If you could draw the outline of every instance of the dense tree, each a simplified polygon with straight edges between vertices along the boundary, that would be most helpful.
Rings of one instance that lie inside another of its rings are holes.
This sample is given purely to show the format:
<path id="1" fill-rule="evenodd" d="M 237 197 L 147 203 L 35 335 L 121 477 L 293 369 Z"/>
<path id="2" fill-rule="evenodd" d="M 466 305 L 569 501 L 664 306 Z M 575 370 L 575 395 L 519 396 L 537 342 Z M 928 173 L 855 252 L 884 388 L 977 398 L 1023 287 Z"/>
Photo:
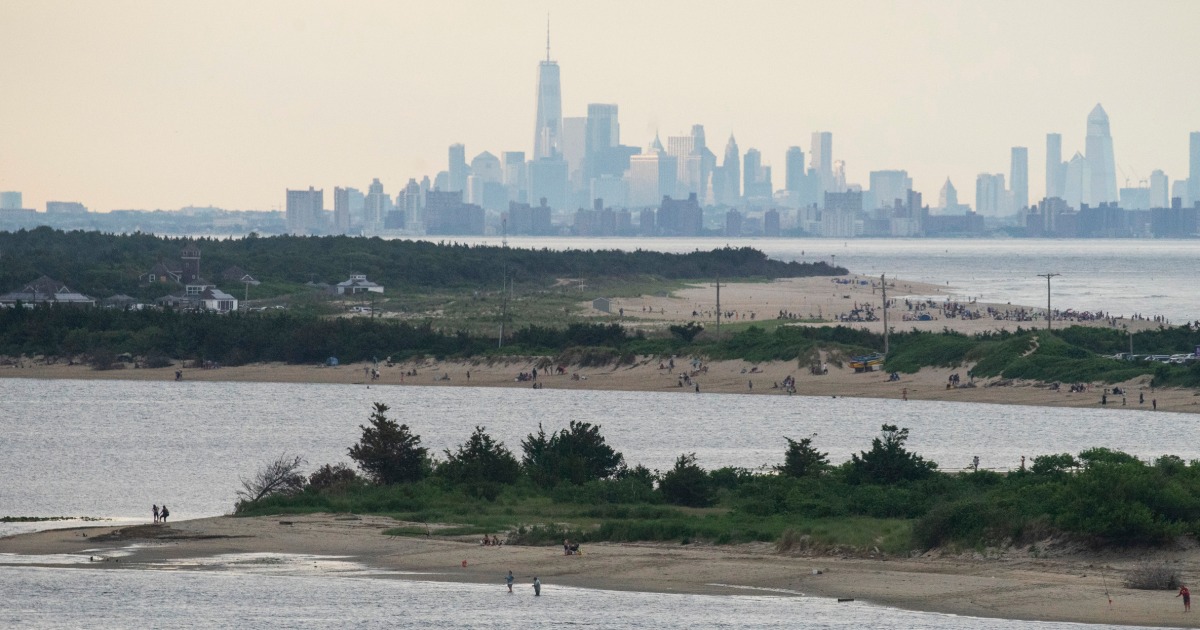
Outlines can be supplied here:
<path id="1" fill-rule="evenodd" d="M 474 431 L 465 443 L 459 446 L 456 452 L 445 450 L 446 460 L 437 466 L 437 474 L 453 483 L 462 484 L 475 484 L 490 483 L 509 484 L 517 482 L 520 472 L 520 465 L 511 452 L 500 442 L 495 441 L 481 426 L 476 426 Z"/>
<path id="2" fill-rule="evenodd" d="M 523 458 L 522 464 L 527 473 L 537 484 L 551 486 L 564 481 L 575 484 L 614 477 L 623 465 L 623 456 L 611 448 L 600 433 L 600 426 L 572 420 L 568 427 L 548 436 L 540 423 L 537 435 L 532 434 L 522 441 Z"/>
<path id="3" fill-rule="evenodd" d="M 850 465 L 851 478 L 855 481 L 882 484 L 890 484 L 927 478 L 932 474 L 937 467 L 936 463 L 926 461 L 920 456 L 905 449 L 904 445 L 908 438 L 909 432 L 907 428 L 901 429 L 894 425 L 883 424 L 881 428 L 881 435 L 873 439 L 871 450 L 852 455 Z"/>
<path id="4" fill-rule="evenodd" d="M 380 485 L 416 482 L 426 477 L 430 471 L 426 448 L 420 446 L 421 438 L 412 433 L 406 424 L 399 424 L 387 418 L 388 405 L 376 402 L 368 426 L 359 425 L 363 435 L 359 442 L 349 449 L 349 455 L 372 481 Z"/>
<path id="5" fill-rule="evenodd" d="M 659 482 L 659 490 L 668 503 L 692 507 L 706 507 L 712 505 L 714 498 L 714 486 L 709 474 L 697 464 L 695 453 L 681 454 L 672 469 L 664 473 Z"/>
<path id="6" fill-rule="evenodd" d="M 811 438 L 804 438 L 798 441 L 785 437 L 788 447 L 785 453 L 785 459 L 783 464 L 776 467 L 777 471 L 783 475 L 798 478 L 818 475 L 829 468 L 828 455 L 817 450 L 812 444 Z"/>
<path id="7" fill-rule="evenodd" d="M 362 480 L 355 471 L 343 463 L 333 465 L 325 464 L 310 475 L 308 479 L 307 488 L 316 491 L 324 491 L 345 489 L 359 484 Z"/>

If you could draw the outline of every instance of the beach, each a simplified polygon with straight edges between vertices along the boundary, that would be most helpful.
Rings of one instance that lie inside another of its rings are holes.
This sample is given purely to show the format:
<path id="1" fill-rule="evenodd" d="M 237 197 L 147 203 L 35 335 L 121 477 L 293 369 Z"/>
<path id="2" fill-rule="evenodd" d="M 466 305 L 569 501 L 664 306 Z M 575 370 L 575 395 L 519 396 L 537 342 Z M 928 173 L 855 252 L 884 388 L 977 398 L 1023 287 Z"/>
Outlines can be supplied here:
<path id="1" fill-rule="evenodd" d="M 39 555 L 73 554 L 82 569 L 111 570 L 161 569 L 190 570 L 237 569 L 239 562 L 263 562 L 261 554 L 333 556 L 368 566 L 407 579 L 491 583 L 503 590 L 502 576 L 511 569 L 523 585 L 537 574 L 548 588 L 558 585 L 614 590 L 712 594 L 796 594 L 826 598 L 845 598 L 908 609 L 971 616 L 1118 624 L 1190 627 L 1197 623 L 1183 613 L 1174 591 L 1148 591 L 1123 588 L 1124 574 L 1143 562 L 1166 562 L 1186 576 L 1200 572 L 1200 552 L 1192 545 L 1157 551 L 1094 552 L 1075 546 L 1010 549 L 999 552 L 932 553 L 913 557 L 890 557 L 869 551 L 851 554 L 833 550 L 798 549 L 781 554 L 772 543 L 715 546 L 704 544 L 587 544 L 580 555 L 564 556 L 560 546 L 482 546 L 475 538 L 398 537 L 382 535 L 384 528 L 406 525 L 386 517 L 318 514 L 248 518 L 216 517 L 159 525 L 51 530 L 0 539 L 0 553 Z M 63 566 L 51 560 L 44 566 Z"/>
<path id="2" fill-rule="evenodd" d="M 704 357 L 676 356 L 673 370 L 667 357 L 639 357 L 631 364 L 586 367 L 565 364 L 563 374 L 545 357 L 514 357 L 502 359 L 435 360 L 431 358 L 391 363 L 343 363 L 335 366 L 272 363 L 202 368 L 177 365 L 161 368 L 140 368 L 124 363 L 121 369 L 97 371 L 86 365 L 26 358 L 0 368 L 0 378 L 67 379 L 174 380 L 179 369 L 185 381 L 207 381 L 360 384 L 364 386 L 409 386 L 532 387 L 534 382 L 517 378 L 538 369 L 538 386 L 546 388 L 673 392 L 681 394 L 727 393 L 786 396 L 783 380 L 795 377 L 794 395 L 947 401 L 1065 407 L 1101 407 L 1107 384 L 1088 384 L 1085 391 L 1072 393 L 1065 385 L 1055 392 L 1044 383 L 996 378 L 969 379 L 970 364 L 952 368 L 926 368 L 892 382 L 884 372 L 858 373 L 835 359 L 823 361 L 828 373 L 813 374 L 810 365 L 789 361 L 748 362 L 739 360 L 707 361 Z M 806 322 L 810 311 L 833 319 L 869 305 L 882 320 L 882 295 L 877 278 L 850 276 L 791 279 L 721 285 L 721 311 L 732 313 L 737 323 L 776 321 L 782 313 L 800 318 L 773 322 L 791 325 L 844 325 L 882 332 L 882 321 Z M 1034 309 L 1006 304 L 970 303 L 967 295 L 934 285 L 889 280 L 889 298 L 899 302 L 888 319 L 891 330 L 957 331 L 967 334 L 1045 326 L 1044 320 L 946 317 L 934 308 L 907 310 L 904 301 L 939 304 L 960 299 L 974 311 L 989 308 L 1023 317 Z M 614 300 L 609 314 L 587 307 L 596 320 L 617 322 L 630 327 L 664 328 L 667 324 L 698 321 L 715 335 L 715 286 L 692 286 L 668 296 L 646 296 Z M 1200 412 L 1200 391 L 1171 388 L 1151 388 L 1149 375 L 1116 384 L 1128 393 L 1107 396 L 1107 406 L 1150 411 Z M 1153 321 L 1121 319 L 1115 325 L 1141 331 L 1158 326 Z M 1054 321 L 1054 327 L 1074 324 L 1112 327 L 1112 323 L 1102 320 Z M 905 316 L 930 315 L 930 320 L 905 320 Z M 959 377 L 958 386 L 948 387 L 952 374 Z M 680 375 L 686 372 L 688 377 L 681 387 Z"/>

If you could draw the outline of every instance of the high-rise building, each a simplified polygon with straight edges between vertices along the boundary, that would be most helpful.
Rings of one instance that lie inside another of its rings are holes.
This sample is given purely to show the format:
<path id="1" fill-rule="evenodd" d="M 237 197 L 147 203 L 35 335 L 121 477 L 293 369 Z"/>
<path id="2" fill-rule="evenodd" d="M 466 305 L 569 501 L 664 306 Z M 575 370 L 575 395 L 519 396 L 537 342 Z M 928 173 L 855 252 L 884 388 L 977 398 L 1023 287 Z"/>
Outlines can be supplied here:
<path id="1" fill-rule="evenodd" d="M 587 109 L 584 167 L 585 180 L 589 180 L 606 174 L 616 175 L 609 164 L 609 152 L 619 144 L 618 106 L 614 104 L 590 103 Z"/>
<path id="2" fill-rule="evenodd" d="M 722 168 L 723 198 L 720 202 L 729 205 L 735 205 L 741 200 L 741 153 L 732 132 L 725 148 Z"/>
<path id="3" fill-rule="evenodd" d="M 553 209 L 562 210 L 568 209 L 568 165 L 561 155 L 532 160 L 528 165 L 530 196 L 541 205 L 541 200 L 545 198 L 545 204 Z"/>
<path id="4" fill-rule="evenodd" d="M 905 170 L 886 170 L 882 171 L 873 171 L 869 173 L 870 191 L 867 209 L 872 210 L 878 208 L 893 208 L 897 201 L 904 202 L 907 198 L 908 191 L 912 189 L 912 180 Z"/>
<path id="5" fill-rule="evenodd" d="M 586 151 L 587 121 L 586 117 L 567 117 L 562 119 L 562 130 L 560 148 L 561 154 L 568 166 L 570 185 L 573 192 L 582 190 L 585 184 L 584 161 Z"/>
<path id="6" fill-rule="evenodd" d="M 1090 192 L 1091 202 L 1095 204 L 1118 201 L 1115 160 L 1108 116 L 1100 104 L 1097 104 L 1088 117 L 1085 156 L 1090 168 Z"/>
<path id="7" fill-rule="evenodd" d="M 465 146 L 460 143 L 451 144 L 448 151 L 448 191 L 465 191 L 469 172 L 468 166 L 465 159 Z"/>
<path id="8" fill-rule="evenodd" d="M 307 234 L 320 229 L 323 210 L 323 189 L 318 190 L 311 187 L 307 190 L 287 190 L 285 217 L 288 231 L 294 234 Z"/>
<path id="9" fill-rule="evenodd" d="M 547 27 L 546 59 L 539 64 L 537 95 L 537 114 L 535 126 L 533 161 L 554 157 L 561 153 L 562 120 L 560 70 L 558 64 L 550 59 L 549 27 Z"/>
<path id="10" fill-rule="evenodd" d="M 351 226 L 350 203 L 350 188 L 335 187 L 334 192 L 334 210 L 333 219 L 335 232 L 344 234 L 348 232 Z"/>
<path id="11" fill-rule="evenodd" d="M 1189 171 L 1187 188 L 1188 192 L 1188 198 L 1186 202 L 1187 207 L 1192 207 L 1198 202 L 1200 202 L 1200 131 L 1190 132 L 1189 143 Z"/>
<path id="12" fill-rule="evenodd" d="M 1024 147 L 1012 147 L 1011 152 L 1010 179 L 1012 211 L 1020 211 L 1026 209 L 1029 205 L 1028 166 L 1028 149 Z"/>
<path id="13" fill-rule="evenodd" d="M 1170 208 L 1169 189 L 1169 181 L 1167 175 L 1161 170 L 1153 170 L 1149 178 L 1150 200 L 1150 208 Z"/>
<path id="14" fill-rule="evenodd" d="M 948 177 L 940 192 L 938 207 L 943 214 L 956 214 L 963 210 L 960 206 L 956 189 Z"/>
<path id="15" fill-rule="evenodd" d="M 410 230 L 418 231 L 422 230 L 424 225 L 422 213 L 423 207 L 422 199 L 424 195 L 420 184 L 415 179 L 411 178 L 405 187 L 397 193 L 395 205 L 396 209 L 403 214 L 405 221 L 405 227 Z"/>
<path id="16" fill-rule="evenodd" d="M 743 193 L 747 200 L 755 199 L 760 200 L 772 198 L 772 190 L 767 168 L 763 167 L 762 163 L 761 152 L 753 147 L 746 151 L 743 160 Z"/>
<path id="17" fill-rule="evenodd" d="M 1063 188 L 1063 197 L 1068 206 L 1077 210 L 1084 204 L 1092 205 L 1091 190 L 1092 175 L 1090 168 L 1090 163 L 1081 153 L 1077 152 L 1066 165 Z"/>
<path id="18" fill-rule="evenodd" d="M 509 200 L 521 203 L 528 203 L 528 188 L 527 165 L 524 152 L 516 151 L 502 152 L 503 174 L 503 183 L 507 190 Z"/>
<path id="19" fill-rule="evenodd" d="M 817 173 L 819 188 L 817 197 L 821 198 L 824 192 L 831 192 L 835 191 L 833 180 L 832 137 L 831 132 L 813 132 L 810 151 L 811 168 Z"/>
<path id="20" fill-rule="evenodd" d="M 791 193 L 799 193 L 803 188 L 805 184 L 806 174 L 806 165 L 804 159 L 804 153 L 800 147 L 796 146 L 791 146 L 787 151 L 785 157 L 785 190 Z"/>
<path id="21" fill-rule="evenodd" d="M 391 210 L 391 197 L 385 193 L 384 187 L 379 178 L 374 178 L 368 189 L 365 201 L 365 221 L 367 225 L 375 229 L 381 228 L 384 224 L 387 215 Z M 463 145 L 455 145 L 460 147 Z"/>
<path id="22" fill-rule="evenodd" d="M 0 209 L 23 209 L 22 193 L 15 191 L 6 191 L 4 192 L 0 192 Z"/>
<path id="23" fill-rule="evenodd" d="M 676 188 L 677 172 L 677 159 L 666 152 L 657 134 L 654 140 L 645 152 L 630 157 L 629 174 L 629 205 L 636 207 L 644 207 L 659 206 L 664 196 L 672 195 Z"/>
<path id="24" fill-rule="evenodd" d="M 1065 175 L 1065 165 L 1062 160 L 1062 138 L 1060 133 L 1048 133 L 1046 137 L 1046 157 L 1045 198 L 1063 197 L 1065 193 L 1064 189 Z"/>
<path id="25" fill-rule="evenodd" d="M 78 202 L 46 201 L 46 213 L 58 215 L 61 214 L 73 214 L 71 215 L 87 214 L 88 210 L 84 205 Z"/>
<path id="26" fill-rule="evenodd" d="M 981 215 L 988 216 L 999 216 L 1005 212 L 1005 203 L 1007 194 L 1005 184 L 1005 176 L 1001 174 L 992 174 L 982 173 L 977 176 L 976 193 L 976 212 Z"/>

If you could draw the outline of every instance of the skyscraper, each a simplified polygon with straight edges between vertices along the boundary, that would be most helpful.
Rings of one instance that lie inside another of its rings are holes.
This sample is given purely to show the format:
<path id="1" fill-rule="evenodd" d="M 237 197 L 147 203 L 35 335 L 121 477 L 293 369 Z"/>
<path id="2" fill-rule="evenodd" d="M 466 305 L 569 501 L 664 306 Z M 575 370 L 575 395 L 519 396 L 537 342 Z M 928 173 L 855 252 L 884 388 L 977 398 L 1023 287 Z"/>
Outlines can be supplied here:
<path id="1" fill-rule="evenodd" d="M 503 182 L 508 192 L 509 200 L 524 203 L 528 203 L 527 165 L 524 152 L 514 151 L 510 151 L 502 153 L 503 163 Z"/>
<path id="2" fill-rule="evenodd" d="M 823 193 L 834 191 L 833 179 L 832 134 L 828 132 L 813 132 L 810 150 L 811 166 L 819 178 L 818 198 L 822 197 Z"/>
<path id="3" fill-rule="evenodd" d="M 1190 133 L 1189 154 L 1188 198 L 1185 204 L 1190 207 L 1200 201 L 1200 131 Z"/>
<path id="4" fill-rule="evenodd" d="M 989 216 L 998 216 L 1004 212 L 1006 196 L 1005 178 L 1003 174 L 992 174 L 982 173 L 977 176 L 976 195 L 976 210 L 980 215 Z"/>
<path id="5" fill-rule="evenodd" d="M 761 171 L 761 152 L 754 148 L 750 148 L 745 152 L 743 163 L 743 191 L 746 198 L 749 199 L 759 194 Z"/>
<path id="6" fill-rule="evenodd" d="M 804 186 L 806 174 L 806 165 L 804 159 L 804 154 L 801 148 L 797 146 L 792 146 L 787 151 L 785 155 L 785 190 L 794 193 L 799 193 Z"/>
<path id="7" fill-rule="evenodd" d="M 893 208 L 897 200 L 903 202 L 907 200 L 907 192 L 912 189 L 912 180 L 904 170 L 886 170 L 869 172 L 870 194 L 869 205 L 865 205 L 864 209 L 870 210 L 878 208 Z"/>
<path id="8" fill-rule="evenodd" d="M 533 158 L 535 162 L 540 159 L 553 157 L 561 152 L 562 113 L 561 108 L 561 93 L 560 72 L 558 64 L 550 59 L 549 25 L 547 25 L 546 59 L 539 64 L 537 95 L 537 115 L 535 123 L 535 132 Z"/>
<path id="9" fill-rule="evenodd" d="M 385 193 L 383 185 L 379 178 L 374 178 L 368 189 L 365 201 L 366 217 L 366 222 L 368 226 L 378 229 L 382 227 L 387 215 L 391 209 L 391 197 Z M 463 145 L 453 145 L 461 148 Z"/>
<path id="10" fill-rule="evenodd" d="M 286 221 L 289 232 L 295 234 L 308 234 L 320 228 L 321 224 L 323 208 L 323 190 L 318 190 L 311 187 L 307 190 L 286 190 Z"/>
<path id="11" fill-rule="evenodd" d="M 1085 158 L 1088 162 L 1090 171 L 1090 195 L 1092 204 L 1118 201 L 1115 161 L 1108 117 L 1101 105 L 1097 104 L 1088 117 Z"/>
<path id="12" fill-rule="evenodd" d="M 1150 208 L 1170 208 L 1169 191 L 1169 181 L 1167 175 L 1161 170 L 1154 170 L 1151 174 L 1149 179 L 1150 199 Z"/>
<path id="13" fill-rule="evenodd" d="M 945 214 L 957 213 L 960 210 L 957 191 L 951 181 L 948 177 L 940 192 L 938 207 Z"/>
<path id="14" fill-rule="evenodd" d="M 1065 193 L 1063 188 L 1065 175 L 1065 166 L 1062 161 L 1062 138 L 1060 133 L 1048 133 L 1046 137 L 1045 198 L 1062 198 Z"/>
<path id="15" fill-rule="evenodd" d="M 732 132 L 725 148 L 722 170 L 724 185 L 724 197 L 722 201 L 728 205 L 735 205 L 741 200 L 741 171 L 740 166 L 741 156 L 734 136 Z"/>
<path id="16" fill-rule="evenodd" d="M 465 146 L 460 143 L 451 144 L 448 150 L 448 191 L 458 192 L 465 191 L 467 182 L 468 168 L 465 158 Z"/>
<path id="17" fill-rule="evenodd" d="M 587 109 L 585 149 L 585 180 L 590 180 L 604 174 L 613 174 L 607 164 L 610 150 L 619 144 L 618 106 L 614 104 L 590 103 Z"/>
<path id="18" fill-rule="evenodd" d="M 1010 177 L 1012 210 L 1017 211 L 1023 210 L 1029 206 L 1028 167 L 1028 149 L 1024 147 L 1012 147 L 1011 152 Z"/>
<path id="19" fill-rule="evenodd" d="M 1063 198 L 1069 207 L 1079 209 L 1082 204 L 1092 204 L 1091 191 L 1091 185 L 1092 177 L 1090 163 L 1082 154 L 1076 152 L 1066 167 L 1063 189 Z"/>
<path id="20" fill-rule="evenodd" d="M 629 176 L 629 205 L 636 207 L 645 207 L 658 206 L 664 196 L 673 194 L 676 187 L 677 165 L 676 158 L 667 154 L 657 135 L 644 153 L 634 155 L 630 157 Z"/>

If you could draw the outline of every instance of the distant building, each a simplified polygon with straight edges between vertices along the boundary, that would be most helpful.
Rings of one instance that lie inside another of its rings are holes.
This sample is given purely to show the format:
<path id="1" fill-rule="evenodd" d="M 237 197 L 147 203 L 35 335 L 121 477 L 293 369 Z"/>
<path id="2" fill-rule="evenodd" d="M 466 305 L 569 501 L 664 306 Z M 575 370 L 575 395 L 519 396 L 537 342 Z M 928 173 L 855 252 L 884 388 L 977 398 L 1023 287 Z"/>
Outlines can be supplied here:
<path id="1" fill-rule="evenodd" d="M 213 284 L 201 278 L 200 272 L 201 250 L 193 243 L 189 243 L 180 250 L 180 267 L 178 271 L 172 271 L 162 262 L 158 263 L 150 273 L 141 275 L 142 282 L 174 283 L 182 285 L 183 290 L 155 300 L 158 304 L 176 309 L 197 311 L 230 312 L 238 310 L 238 300 L 233 296 L 219 289 Z"/>
<path id="2" fill-rule="evenodd" d="M 323 198 L 323 189 L 319 190 L 311 187 L 307 190 L 286 190 L 286 222 L 288 231 L 293 234 L 309 234 L 319 230 L 322 226 L 324 209 Z"/>
<path id="3" fill-rule="evenodd" d="M 78 215 L 87 214 L 88 210 L 83 204 L 76 202 L 48 201 L 46 204 L 46 210 L 47 214 L 56 215 Z"/>
<path id="4" fill-rule="evenodd" d="M 703 226 L 703 213 L 699 203 L 697 195 L 693 193 L 685 200 L 677 200 L 670 197 L 664 197 L 657 213 L 656 220 L 657 233 L 662 236 L 697 236 L 701 234 Z"/>
<path id="5" fill-rule="evenodd" d="M 672 195 L 675 191 L 677 178 L 677 161 L 675 157 L 668 155 L 657 136 L 645 152 L 631 157 L 629 169 L 629 205 L 635 207 L 645 207 L 657 205 L 663 197 Z"/>
<path id="6" fill-rule="evenodd" d="M 95 306 L 95 299 L 71 289 L 61 282 L 43 275 L 38 278 L 24 285 L 18 289 L 0 296 L 0 306 L 11 307 L 19 303 L 24 305 L 55 304 L 74 306 Z"/>
<path id="7" fill-rule="evenodd" d="M 561 104 L 561 89 L 560 70 L 558 64 L 550 59 L 549 32 L 547 32 L 547 42 L 546 59 L 538 64 L 537 107 L 535 124 L 533 161 L 561 156 L 562 109 Z"/>
<path id="8" fill-rule="evenodd" d="M 448 150 L 448 191 L 465 192 L 466 188 L 469 169 L 465 159 L 465 146 L 460 143 L 451 144 Z"/>
<path id="9" fill-rule="evenodd" d="M 365 293 L 374 293 L 383 294 L 385 290 L 383 286 L 368 280 L 364 274 L 355 273 L 350 275 L 348 280 L 338 283 L 335 287 L 336 293 L 340 295 L 353 295 Z"/>
<path id="10" fill-rule="evenodd" d="M 1149 178 L 1150 208 L 1166 208 L 1170 207 L 1169 191 L 1169 180 L 1166 174 L 1161 170 L 1153 170 Z"/>
<path id="11" fill-rule="evenodd" d="M 779 237 L 781 234 L 781 218 L 778 210 L 772 209 L 765 212 L 763 216 L 763 235 L 767 237 Z"/>
<path id="12" fill-rule="evenodd" d="M 817 177 L 818 188 L 816 192 L 819 199 L 824 192 L 842 192 L 835 188 L 834 183 L 832 149 L 832 132 L 813 132 L 810 149 L 810 165 Z"/>
<path id="13" fill-rule="evenodd" d="M 1011 152 L 1010 180 L 1011 189 L 1010 193 L 1011 201 L 1011 211 L 1021 211 L 1029 207 L 1028 162 L 1028 149 L 1024 147 L 1012 147 Z"/>
<path id="14" fill-rule="evenodd" d="M 1062 138 L 1060 133 L 1048 133 L 1046 137 L 1047 146 L 1046 155 L 1045 198 L 1064 198 L 1065 194 L 1064 188 L 1066 173 L 1066 165 L 1062 160 Z"/>
<path id="15" fill-rule="evenodd" d="M 994 217 L 1003 215 L 1008 213 L 1007 194 L 1005 183 L 1005 176 L 1001 174 L 992 174 L 982 173 L 977 176 L 976 187 L 976 202 L 975 209 L 980 215 Z"/>
<path id="16" fill-rule="evenodd" d="M 1196 203 L 1200 202 L 1200 131 L 1195 131 L 1190 133 L 1189 140 L 1189 171 L 1187 188 L 1188 194 L 1184 204 L 1188 207 L 1193 207 Z"/>
<path id="17" fill-rule="evenodd" d="M 1090 176 L 1090 203 L 1109 203 L 1118 201 L 1115 160 L 1108 116 L 1101 105 L 1097 104 L 1088 117 L 1087 124 L 1086 149 L 1085 157 L 1089 164 Z"/>
<path id="18" fill-rule="evenodd" d="M 535 200 L 546 199 L 548 205 L 552 208 L 563 210 L 568 208 L 568 163 L 560 156 L 549 158 L 542 158 L 530 162 L 528 166 L 530 196 Z"/>
<path id="19" fill-rule="evenodd" d="M 13 191 L 6 191 L 4 192 L 0 192 L 0 210 L 18 210 L 23 208 L 22 192 Z"/>
<path id="20" fill-rule="evenodd" d="M 726 212 L 725 219 L 725 237 L 741 237 L 743 228 L 743 219 L 742 214 L 735 209 L 732 209 Z"/>
<path id="21" fill-rule="evenodd" d="M 864 203 L 864 209 L 892 208 L 897 200 L 905 201 L 908 191 L 912 189 L 912 181 L 906 170 L 882 170 L 869 173 L 870 199 Z"/>

